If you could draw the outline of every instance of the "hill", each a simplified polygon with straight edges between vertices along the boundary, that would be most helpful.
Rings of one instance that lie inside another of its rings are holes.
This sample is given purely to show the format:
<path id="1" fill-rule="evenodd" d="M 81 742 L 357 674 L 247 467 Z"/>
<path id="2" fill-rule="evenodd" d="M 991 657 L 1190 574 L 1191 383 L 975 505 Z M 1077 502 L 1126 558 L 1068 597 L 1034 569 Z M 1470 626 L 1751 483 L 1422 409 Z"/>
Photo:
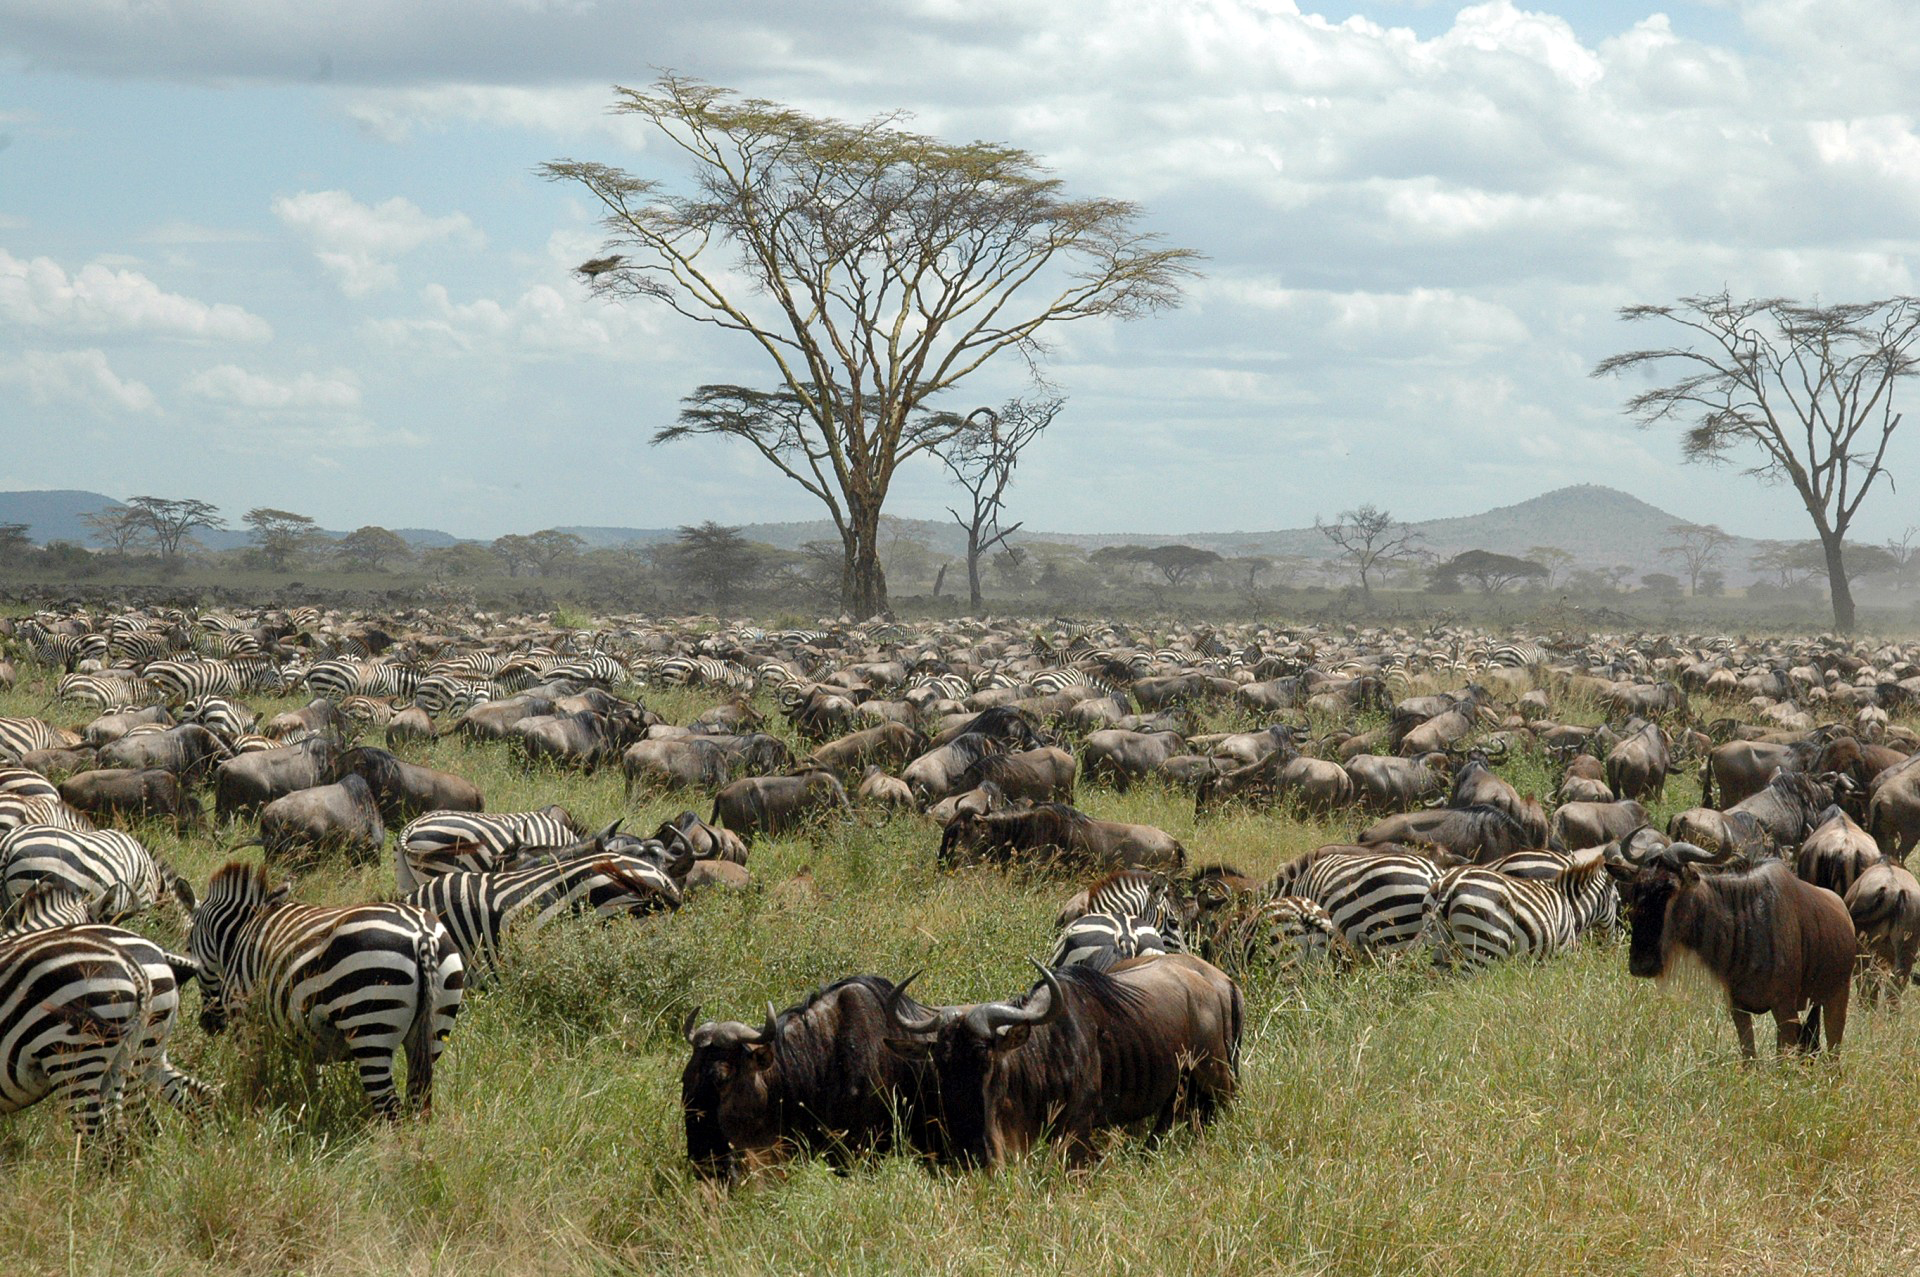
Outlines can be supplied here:
<path id="1" fill-rule="evenodd" d="M 1630 564 L 1636 573 L 1671 569 L 1659 553 L 1672 539 L 1666 529 L 1686 520 L 1614 488 L 1587 484 L 1567 487 L 1481 513 L 1413 523 L 1426 548 L 1442 558 L 1474 548 L 1522 556 L 1535 546 L 1556 546 L 1573 554 L 1582 567 Z M 1250 553 L 1328 558 L 1332 547 L 1316 529 L 1308 527 L 1272 531 L 1078 534 L 1022 530 L 1022 541 L 1071 545 L 1088 551 L 1105 545 L 1185 543 L 1212 549 L 1228 556 Z M 90 543 L 82 517 L 120 503 L 94 491 L 66 490 L 39 492 L 0 492 L 0 523 L 25 523 L 37 543 L 63 539 Z M 888 518 L 889 533 L 925 543 L 937 554 L 957 556 L 964 552 L 964 536 L 952 521 Z M 749 524 L 742 531 L 751 540 L 795 550 L 807 541 L 837 539 L 831 524 L 824 520 Z M 663 541 L 675 536 L 675 529 L 580 525 L 563 528 L 595 547 Z M 1750 578 L 1745 566 L 1758 543 L 1738 537 L 1721 558 L 1731 580 L 1740 582 Z M 462 539 L 435 529 L 394 529 L 415 546 L 448 545 Z M 200 533 L 200 539 L 212 549 L 223 550 L 247 544 L 247 532 L 243 529 Z"/>

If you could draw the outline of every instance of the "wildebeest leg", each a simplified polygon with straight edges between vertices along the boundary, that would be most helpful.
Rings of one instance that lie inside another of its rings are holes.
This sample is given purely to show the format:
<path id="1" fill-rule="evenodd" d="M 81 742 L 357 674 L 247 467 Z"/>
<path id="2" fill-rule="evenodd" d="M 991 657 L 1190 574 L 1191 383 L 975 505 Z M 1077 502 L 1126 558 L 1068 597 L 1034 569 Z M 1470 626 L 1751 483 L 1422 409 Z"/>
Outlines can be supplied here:
<path id="1" fill-rule="evenodd" d="M 1786 1009 L 1776 1008 L 1773 1014 L 1776 1021 L 1776 1038 L 1777 1054 L 1783 1057 L 1803 1050 L 1808 1029 L 1817 1034 L 1818 1029 L 1817 1009 L 1813 1012 L 1807 1029 L 1803 1029 L 1798 1017 L 1793 1012 L 1793 1008 Z"/>
<path id="2" fill-rule="evenodd" d="M 1731 1012 L 1744 1061 L 1753 1061 L 1756 1057 L 1756 1052 L 1751 1014 L 1736 1009 Z"/>
<path id="3" fill-rule="evenodd" d="M 1827 1002 L 1824 1007 L 1816 1006 L 1813 1013 L 1816 1017 L 1825 1011 L 1827 1050 L 1830 1055 L 1837 1052 L 1844 1037 L 1848 1013 L 1850 989 L 1844 985 L 1836 996 Z"/>

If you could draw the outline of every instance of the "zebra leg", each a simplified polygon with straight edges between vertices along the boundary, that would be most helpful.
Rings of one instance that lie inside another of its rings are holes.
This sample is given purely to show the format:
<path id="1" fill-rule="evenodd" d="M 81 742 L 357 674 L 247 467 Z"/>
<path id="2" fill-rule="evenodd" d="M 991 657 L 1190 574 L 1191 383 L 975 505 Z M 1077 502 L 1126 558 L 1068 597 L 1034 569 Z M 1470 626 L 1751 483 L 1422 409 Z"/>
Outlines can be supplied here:
<path id="1" fill-rule="evenodd" d="M 163 1052 L 149 1074 L 153 1086 L 172 1108 L 190 1118 L 198 1118 L 210 1110 L 218 1093 L 217 1088 L 175 1068 Z"/>
<path id="2" fill-rule="evenodd" d="M 363 1090 L 378 1115 L 390 1121 L 397 1121 L 400 1115 L 399 1101 L 394 1082 L 394 1070 L 400 1046 L 388 1033 L 382 1033 L 377 1036 L 348 1036 L 347 1049 L 356 1067 Z"/>

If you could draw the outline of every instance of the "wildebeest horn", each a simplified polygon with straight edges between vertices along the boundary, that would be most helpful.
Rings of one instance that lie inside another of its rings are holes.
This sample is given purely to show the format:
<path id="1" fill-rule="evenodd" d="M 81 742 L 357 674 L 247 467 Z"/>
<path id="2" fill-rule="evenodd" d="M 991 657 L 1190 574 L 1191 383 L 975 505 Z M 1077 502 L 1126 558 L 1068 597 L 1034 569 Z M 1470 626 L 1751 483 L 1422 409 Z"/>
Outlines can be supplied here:
<path id="1" fill-rule="evenodd" d="M 778 1038 L 778 1013 L 773 1001 L 768 1001 L 766 1008 L 766 1022 L 762 1029 L 749 1040 L 751 1044 L 762 1045 L 770 1044 Z"/>
<path id="2" fill-rule="evenodd" d="M 1663 849 L 1650 859 L 1654 862 L 1675 870 L 1690 864 L 1710 863 L 1725 858 L 1726 852 L 1711 851 L 1694 844 L 1683 842 L 1676 842 Z"/>
<path id="3" fill-rule="evenodd" d="M 940 1027 L 943 1018 L 936 1012 L 929 1011 L 924 1018 L 910 1019 L 901 1012 L 900 1003 L 909 985 L 924 972 L 916 971 L 895 985 L 884 1001 L 889 1019 L 901 1030 L 910 1033 L 923 1033 L 932 1032 Z"/>
<path id="4" fill-rule="evenodd" d="M 1046 1002 L 1036 1008 L 1037 997 L 1030 995 L 1026 1005 L 1018 1008 L 1002 1003 L 991 1004 L 985 1008 L 985 1022 L 990 1034 L 1002 1028 L 1021 1024 L 1040 1025 L 1051 1023 L 1065 1014 L 1064 998 L 1053 972 L 1030 957 L 1029 962 L 1035 967 L 1046 987 Z"/>
<path id="5" fill-rule="evenodd" d="M 682 1033 L 689 1045 L 693 1045 L 693 1032 L 696 1026 L 701 1008 L 696 1004 L 685 1018 L 682 1028 Z"/>

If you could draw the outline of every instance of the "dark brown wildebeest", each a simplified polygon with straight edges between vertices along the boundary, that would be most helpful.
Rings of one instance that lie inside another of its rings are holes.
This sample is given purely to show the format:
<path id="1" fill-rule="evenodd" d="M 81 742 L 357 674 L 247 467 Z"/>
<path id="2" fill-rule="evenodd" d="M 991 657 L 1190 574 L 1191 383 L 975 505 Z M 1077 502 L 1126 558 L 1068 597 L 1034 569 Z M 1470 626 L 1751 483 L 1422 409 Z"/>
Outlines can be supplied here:
<path id="1" fill-rule="evenodd" d="M 1737 740 L 1712 748 L 1703 760 L 1700 776 L 1702 807 L 1729 809 L 1765 789 L 1777 771 L 1796 772 L 1809 770 L 1821 749 L 1820 743 L 1809 738 L 1785 743 L 1775 743 Z M 1716 781 L 1720 795 L 1717 804 L 1715 796 Z"/>
<path id="2" fill-rule="evenodd" d="M 470 740 L 509 740 L 513 725 L 527 718 L 551 716 L 557 712 L 551 698 L 522 694 L 473 706 L 463 713 L 450 730 Z"/>
<path id="3" fill-rule="evenodd" d="M 1027 808 L 977 815 L 961 811 L 944 829 L 937 860 L 943 868 L 977 859 L 997 863 L 1107 871 L 1127 867 L 1178 869 L 1185 863 L 1185 852 L 1178 840 L 1157 827 L 1096 820 L 1065 804 L 1049 803 Z"/>
<path id="4" fill-rule="evenodd" d="M 161 816 L 171 819 L 178 831 L 201 822 L 204 813 L 176 774 L 162 769 L 144 769 L 102 769 L 73 776 L 60 783 L 60 797 L 73 809 L 99 816 L 122 816 L 137 820 Z"/>
<path id="5" fill-rule="evenodd" d="M 270 802 L 259 813 L 260 843 L 269 859 L 304 856 L 313 852 L 332 851 L 376 856 L 385 842 L 386 828 L 372 788 L 359 774 L 349 772 L 340 782 L 302 790 Z"/>
<path id="6" fill-rule="evenodd" d="M 1043 746 L 1035 749 L 1006 753 L 987 754 L 975 761 L 959 778 L 956 787 L 967 791 L 989 783 L 996 784 L 1011 802 L 1066 802 L 1072 800 L 1077 770 L 1074 756 L 1059 747 Z"/>
<path id="7" fill-rule="evenodd" d="M 780 834 L 792 830 L 814 816 L 828 812 L 851 813 L 851 804 L 838 778 L 825 771 L 812 771 L 790 776 L 746 777 L 728 784 L 716 794 L 709 821 L 736 833 L 750 846 L 756 834 Z"/>
<path id="8" fill-rule="evenodd" d="M 1570 853 L 1615 842 L 1649 823 L 1649 813 L 1640 802 L 1629 799 L 1616 802 L 1597 803 L 1587 802 L 1564 803 L 1556 809 L 1550 823 L 1550 833 Z"/>
<path id="9" fill-rule="evenodd" d="M 688 1015 L 682 1031 L 693 1052 L 683 1071 L 681 1092 L 688 1158 L 698 1175 L 730 1182 L 803 1153 L 823 1155 L 839 1165 L 892 1146 L 896 1113 L 905 1118 L 918 1143 L 931 1142 L 927 1131 L 914 1131 L 915 1118 L 929 1111 L 920 1090 L 930 1069 L 900 1045 L 922 1035 L 900 1029 L 888 1012 L 890 1002 L 903 1019 L 941 1023 L 944 1016 L 919 1004 L 885 978 L 862 974 L 830 984 L 783 1013 L 768 1004 L 766 1022 L 758 1028 L 736 1021 L 696 1023 L 698 1008 Z"/>
<path id="10" fill-rule="evenodd" d="M 1547 814 L 1541 804 L 1530 795 L 1524 796 L 1510 783 L 1493 771 L 1484 752 L 1474 751 L 1466 763 L 1455 772 L 1446 805 L 1458 809 L 1481 806 L 1491 806 L 1504 811 L 1524 828 L 1532 846 L 1548 846 L 1549 823 Z"/>
<path id="11" fill-rule="evenodd" d="M 1607 781 L 1615 796 L 1621 799 L 1652 799 L 1657 801 L 1664 795 L 1664 787 L 1671 763 L 1671 751 L 1667 737 L 1656 723 L 1649 722 L 1613 746 L 1606 759 Z"/>
<path id="12" fill-rule="evenodd" d="M 1616 798 L 1613 789 L 1606 781 L 1605 764 L 1592 754 L 1580 753 L 1568 760 L 1557 795 L 1557 800 L 1562 803 L 1575 802 L 1612 802 Z"/>
<path id="13" fill-rule="evenodd" d="M 987 784 L 973 790 L 952 794 L 928 807 L 925 814 L 943 829 L 963 813 L 980 815 L 1007 810 L 1011 804 L 996 786 Z"/>
<path id="14" fill-rule="evenodd" d="M 1674 840 L 1726 851 L 1751 859 L 1770 850 L 1789 855 L 1808 835 L 1834 800 L 1833 788 L 1800 772 L 1778 771 L 1765 788 L 1720 813 L 1708 808 L 1696 808 L 1677 813 L 1670 819 L 1667 832 Z"/>
<path id="15" fill-rule="evenodd" d="M 410 706 L 395 714 L 385 725 L 384 736 L 388 747 L 419 741 L 430 741 L 437 737 L 433 722 L 425 710 L 418 706 Z"/>
<path id="16" fill-rule="evenodd" d="M 628 797 L 645 788 L 716 788 L 743 771 L 753 774 L 771 774 L 791 765 L 791 754 L 785 743 L 766 735 L 743 736 L 689 735 L 679 737 L 641 740 L 627 747 L 621 758 Z"/>
<path id="17" fill-rule="evenodd" d="M 1870 997 L 1877 997 L 1882 983 L 1890 983 L 1893 1002 L 1898 1002 L 1900 993 L 1911 981 L 1916 955 L 1920 950 L 1920 883 L 1903 865 L 1885 856 L 1856 877 L 1843 898 L 1855 926 Z"/>
<path id="18" fill-rule="evenodd" d="M 285 712 L 270 720 L 263 729 L 263 734 L 278 739 L 303 733 L 328 736 L 338 740 L 345 740 L 351 731 L 351 725 L 334 702 L 324 697 L 317 697 L 301 709 Z"/>
<path id="19" fill-rule="evenodd" d="M 385 819 L 401 823 L 430 811 L 484 811 L 484 797 L 478 786 L 459 776 L 398 758 L 388 751 L 366 745 L 349 751 L 341 757 L 341 771 L 357 773 L 366 780 Z"/>
<path id="20" fill-rule="evenodd" d="M 1801 879 L 1844 896 L 1858 877 L 1882 858 L 1875 841 L 1836 805 L 1821 813 L 1818 824 L 1801 844 L 1794 862 L 1796 873 Z"/>
<path id="21" fill-rule="evenodd" d="M 57 781 L 95 766 L 97 762 L 95 751 L 89 747 L 51 748 L 27 751 L 18 757 L 20 765 Z"/>
<path id="22" fill-rule="evenodd" d="M 1403 734 L 1395 747 L 1395 752 L 1403 757 L 1412 757 L 1450 749 L 1466 739 L 1476 727 L 1476 712 L 1473 706 L 1462 709 L 1452 709 L 1421 722 Z"/>
<path id="23" fill-rule="evenodd" d="M 917 808 L 911 789 L 902 781 L 888 774 L 879 765 L 869 765 L 854 793 L 855 800 L 864 805 L 875 806 L 892 811 L 911 811 Z"/>
<path id="24" fill-rule="evenodd" d="M 743 865 L 748 861 L 748 849 L 745 842 L 736 834 L 701 821 L 693 811 L 684 811 L 676 817 L 660 826 L 653 838 L 671 848 L 684 846 L 696 861 L 715 860 Z"/>
<path id="25" fill-rule="evenodd" d="M 927 804 L 940 800 L 959 789 L 961 777 L 982 758 L 1002 751 L 1006 744 L 999 738 L 977 733 L 965 733 L 944 744 L 938 744 L 910 762 L 901 772 L 901 779 L 907 783 L 920 803 Z"/>
<path id="26" fill-rule="evenodd" d="M 1641 977 L 1663 977 L 1681 952 L 1698 959 L 1724 988 L 1744 1058 L 1755 1058 L 1752 1016 L 1772 1012 L 1779 1052 L 1819 1050 L 1823 1014 L 1827 1047 L 1836 1051 L 1843 1041 L 1857 941 L 1847 906 L 1834 893 L 1801 881 L 1778 859 L 1735 873 L 1702 873 L 1700 867 L 1717 857 L 1693 844 L 1675 843 L 1638 866 L 1616 858 L 1607 865 L 1619 888 L 1630 931 L 1629 973 Z"/>
<path id="27" fill-rule="evenodd" d="M 1370 754 L 1361 754 L 1348 759 L 1344 766 L 1353 783 L 1356 802 L 1366 810 L 1386 814 L 1410 811 L 1443 794 L 1449 786 L 1449 756 L 1439 751 L 1415 758 Z"/>
<path id="28" fill-rule="evenodd" d="M 98 751 L 97 760 L 101 767 L 133 769 L 160 768 L 174 773 L 190 784 L 203 777 L 218 761 L 232 758 L 232 752 L 207 728 L 198 724 L 186 724 L 155 733 L 143 733 L 124 736 L 105 745 Z"/>
<path id="29" fill-rule="evenodd" d="M 996 706 L 971 715 L 963 714 L 944 726 L 929 742 L 928 749 L 932 752 L 964 735 L 984 736 L 1000 742 L 1005 748 L 1033 748 L 1044 743 L 1033 721 L 1019 710 L 1006 706 Z"/>
<path id="30" fill-rule="evenodd" d="M 278 797 L 338 780 L 341 771 L 339 747 L 328 737 L 315 737 L 294 745 L 241 754 L 218 765 L 214 775 L 216 817 L 221 820 L 256 809 Z"/>
<path id="31" fill-rule="evenodd" d="M 1536 839 L 1533 832 L 1499 807 L 1480 805 L 1464 808 L 1442 808 L 1385 817 L 1360 833 L 1355 842 L 1369 849 L 1390 843 L 1438 846 L 1482 865 L 1512 853 L 1545 845 L 1559 851 L 1551 838 Z"/>
<path id="32" fill-rule="evenodd" d="M 1055 972 L 1040 968 L 1041 982 L 1019 999 L 981 1004 L 958 1013 L 910 1013 L 897 1005 L 890 1009 L 895 1028 L 912 1036 L 902 1048 L 927 1055 L 936 1076 L 938 1121 L 921 1122 L 917 1132 L 936 1140 L 925 1149 L 940 1161 L 997 1169 L 1027 1154 L 1043 1135 L 1054 1139 L 1074 1165 L 1092 1158 L 1097 1131 L 1149 1124 L 1156 1138 L 1184 1117 L 1198 1128 L 1230 1102 L 1236 1088 L 1243 1019 L 1241 994 L 1230 978 L 1206 961 L 1184 953 L 1128 959 L 1105 971 L 1078 965 Z"/>

